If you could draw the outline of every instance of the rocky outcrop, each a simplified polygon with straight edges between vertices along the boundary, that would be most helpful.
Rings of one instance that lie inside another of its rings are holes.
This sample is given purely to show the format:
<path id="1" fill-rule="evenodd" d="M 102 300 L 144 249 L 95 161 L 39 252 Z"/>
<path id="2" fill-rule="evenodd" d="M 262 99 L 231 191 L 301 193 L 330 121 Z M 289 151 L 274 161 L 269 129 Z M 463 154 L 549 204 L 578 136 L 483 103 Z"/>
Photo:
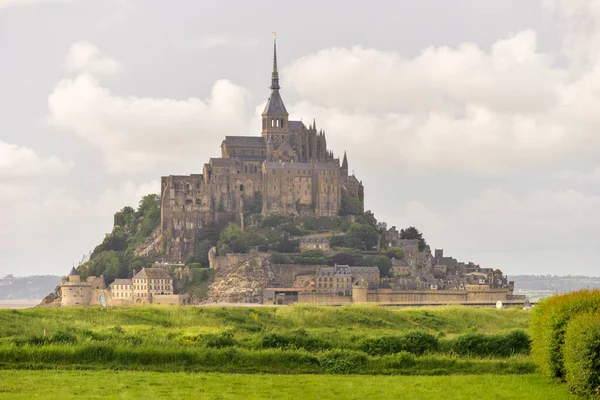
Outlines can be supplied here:
<path id="1" fill-rule="evenodd" d="M 60 307 L 61 305 L 61 285 L 57 285 L 54 291 L 45 297 L 43 299 L 39 305 L 37 306 L 40 307 Z"/>
<path id="2" fill-rule="evenodd" d="M 268 255 L 257 253 L 252 253 L 229 259 L 236 260 L 228 264 L 223 263 L 215 270 L 215 274 L 213 282 L 209 287 L 208 296 L 204 303 L 261 303 L 263 298 L 263 291 L 267 287 L 268 283 L 273 277 L 273 273 Z"/>
<path id="3" fill-rule="evenodd" d="M 145 257 L 161 253 L 162 247 L 162 240 L 160 226 L 153 231 L 151 235 L 144 240 L 141 244 L 137 246 L 133 253 L 137 256 Z"/>

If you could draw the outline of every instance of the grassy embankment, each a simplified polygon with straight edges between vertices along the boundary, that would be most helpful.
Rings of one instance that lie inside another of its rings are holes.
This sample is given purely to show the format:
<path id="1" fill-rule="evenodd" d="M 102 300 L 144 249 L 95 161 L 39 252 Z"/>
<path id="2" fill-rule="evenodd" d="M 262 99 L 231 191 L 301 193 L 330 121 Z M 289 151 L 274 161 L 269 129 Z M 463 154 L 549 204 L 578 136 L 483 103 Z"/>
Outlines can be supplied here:
<path id="1" fill-rule="evenodd" d="M 523 374 L 535 372 L 535 368 L 528 355 L 528 338 L 524 331 L 528 325 L 529 315 L 527 311 L 512 309 L 503 310 L 455 307 L 393 310 L 375 307 L 350 307 L 332 308 L 311 306 L 274 308 L 142 308 L 101 310 L 97 308 L 71 309 L 0 310 L 0 369 L 116 369 L 162 371 L 206 371 L 229 372 L 401 374 L 412 375 L 481 374 Z"/>
<path id="2" fill-rule="evenodd" d="M 479 398 L 515 400 L 578 399 L 575 395 L 570 395 L 564 386 L 554 383 L 538 375 L 509 375 L 429 376 L 370 376 L 340 375 L 254 375 L 205 373 L 195 374 L 128 371 L 34 371 L 0 371 L 0 396 L 4 399 L 70 399 L 93 398 L 101 399 L 124 398 L 143 398 L 147 400 L 173 398 L 229 399 L 275 399 L 280 398 L 323 399 L 334 398 L 339 399 L 470 400 Z"/>

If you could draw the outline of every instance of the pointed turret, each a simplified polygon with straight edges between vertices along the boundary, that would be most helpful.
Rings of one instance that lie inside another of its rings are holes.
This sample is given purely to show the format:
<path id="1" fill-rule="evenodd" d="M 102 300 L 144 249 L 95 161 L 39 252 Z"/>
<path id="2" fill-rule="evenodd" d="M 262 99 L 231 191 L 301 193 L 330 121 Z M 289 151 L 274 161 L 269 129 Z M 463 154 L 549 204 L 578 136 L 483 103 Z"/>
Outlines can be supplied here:
<path id="1" fill-rule="evenodd" d="M 345 150 L 342 163 L 341 170 L 342 176 L 346 178 L 348 177 L 348 163 L 346 151 Z"/>
<path id="2" fill-rule="evenodd" d="M 262 134 L 265 141 L 268 140 L 268 137 L 274 135 L 275 139 L 287 137 L 288 133 L 288 113 L 279 92 L 280 87 L 277 63 L 276 40 L 276 36 L 274 32 L 273 61 L 271 80 L 271 94 L 267 102 L 264 110 L 262 114 L 263 125 L 262 126 Z"/>

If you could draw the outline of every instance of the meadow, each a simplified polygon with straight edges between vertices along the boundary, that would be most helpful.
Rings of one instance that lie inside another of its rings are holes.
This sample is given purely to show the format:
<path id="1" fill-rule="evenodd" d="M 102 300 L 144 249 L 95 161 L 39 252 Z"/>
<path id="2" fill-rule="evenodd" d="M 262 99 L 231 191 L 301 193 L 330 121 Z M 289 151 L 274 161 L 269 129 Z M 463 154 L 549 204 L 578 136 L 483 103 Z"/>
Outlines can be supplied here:
<path id="1" fill-rule="evenodd" d="M 528 330 L 530 315 L 529 310 L 458 307 L 405 308 L 397 309 L 368 306 L 326 307 L 311 306 L 286 307 L 157 307 L 0 310 L 0 396 L 9 398 L 54 397 L 38 388 L 51 387 L 62 398 L 84 393 L 86 398 L 141 397 L 143 391 L 151 387 L 157 398 L 165 391 L 171 395 L 202 393 L 202 398 L 271 398 L 277 395 L 296 394 L 301 381 L 302 398 L 315 398 L 326 389 L 340 398 L 353 398 L 360 393 L 373 398 L 473 398 L 473 390 L 485 393 L 488 398 L 570 398 L 566 390 L 540 377 L 531 356 Z M 449 391 L 441 396 L 441 387 Z"/>
<path id="2" fill-rule="evenodd" d="M 298 398 L 309 400 L 336 399 L 467 400 L 480 398 L 504 400 L 558 400 L 579 399 L 570 394 L 564 386 L 550 381 L 538 375 L 504 375 L 430 376 L 367 376 L 345 375 L 267 375 L 263 374 L 169 373 L 121 371 L 31 371 L 0 370 L 0 398 L 5 399 L 82 399 L 144 398 L 148 400 L 171 398 L 195 398 L 211 400 Z"/>
<path id="3" fill-rule="evenodd" d="M 410 374 L 425 374 L 429 375 L 487 373 L 510 374 L 531 373 L 536 369 L 529 358 L 529 340 L 525 330 L 529 316 L 526 311 L 451 307 L 439 309 L 388 309 L 376 307 L 348 307 L 334 308 L 308 306 L 304 307 L 264 307 L 256 308 L 216 307 L 162 308 L 158 307 L 102 309 L 98 308 L 56 309 L 0 310 L 0 368 L 42 368 L 119 369 L 165 371 L 202 371 L 221 372 Z"/>

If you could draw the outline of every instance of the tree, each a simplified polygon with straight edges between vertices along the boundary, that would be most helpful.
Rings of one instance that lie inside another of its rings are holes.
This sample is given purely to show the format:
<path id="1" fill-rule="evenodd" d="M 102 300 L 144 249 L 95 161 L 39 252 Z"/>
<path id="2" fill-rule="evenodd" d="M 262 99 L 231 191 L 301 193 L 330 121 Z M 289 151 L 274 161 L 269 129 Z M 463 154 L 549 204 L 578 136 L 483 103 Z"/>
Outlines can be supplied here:
<path id="1" fill-rule="evenodd" d="M 427 243 L 423 237 L 422 233 L 416 228 L 412 226 L 409 227 L 405 229 L 401 229 L 400 234 L 400 239 L 417 240 L 419 240 L 419 251 L 423 251 Z"/>
<path id="2" fill-rule="evenodd" d="M 351 266 L 355 265 L 355 261 L 356 257 L 352 254 L 343 252 L 339 253 L 338 253 L 331 257 L 329 264 L 332 265 L 347 265 Z"/>
<path id="3" fill-rule="evenodd" d="M 382 255 L 380 255 L 375 257 L 374 261 L 374 265 L 378 267 L 380 271 L 381 276 L 389 276 L 389 273 L 392 266 L 392 263 L 389 257 Z"/>
<path id="4" fill-rule="evenodd" d="M 237 253 L 244 253 L 248 251 L 248 239 L 246 233 L 241 230 L 236 224 L 231 223 L 221 232 L 220 237 L 218 244 L 219 254 L 225 254 L 230 252 Z"/>
<path id="5" fill-rule="evenodd" d="M 342 195 L 340 205 L 340 209 L 338 214 L 341 216 L 352 215 L 361 215 L 362 213 L 363 206 L 360 199 L 346 195 Z"/>
<path id="6" fill-rule="evenodd" d="M 377 221 L 375 217 L 373 212 L 369 210 L 366 210 L 363 215 L 359 216 L 356 220 L 357 223 L 364 224 L 368 225 L 376 229 L 377 227 Z"/>
<path id="7" fill-rule="evenodd" d="M 209 268 L 208 252 L 214 245 L 208 240 L 204 240 L 197 246 L 193 254 L 186 260 L 186 264 L 197 263 L 201 264 L 202 268 Z"/>
<path id="8" fill-rule="evenodd" d="M 345 236 L 346 246 L 354 248 L 364 250 L 369 250 L 373 248 L 377 243 L 378 239 L 378 232 L 373 226 L 364 224 L 354 223 L 350 227 Z"/>
<path id="9" fill-rule="evenodd" d="M 385 251 L 384 255 L 391 259 L 391 258 L 400 259 L 403 257 L 403 252 L 402 248 L 395 246 L 391 247 Z"/>

